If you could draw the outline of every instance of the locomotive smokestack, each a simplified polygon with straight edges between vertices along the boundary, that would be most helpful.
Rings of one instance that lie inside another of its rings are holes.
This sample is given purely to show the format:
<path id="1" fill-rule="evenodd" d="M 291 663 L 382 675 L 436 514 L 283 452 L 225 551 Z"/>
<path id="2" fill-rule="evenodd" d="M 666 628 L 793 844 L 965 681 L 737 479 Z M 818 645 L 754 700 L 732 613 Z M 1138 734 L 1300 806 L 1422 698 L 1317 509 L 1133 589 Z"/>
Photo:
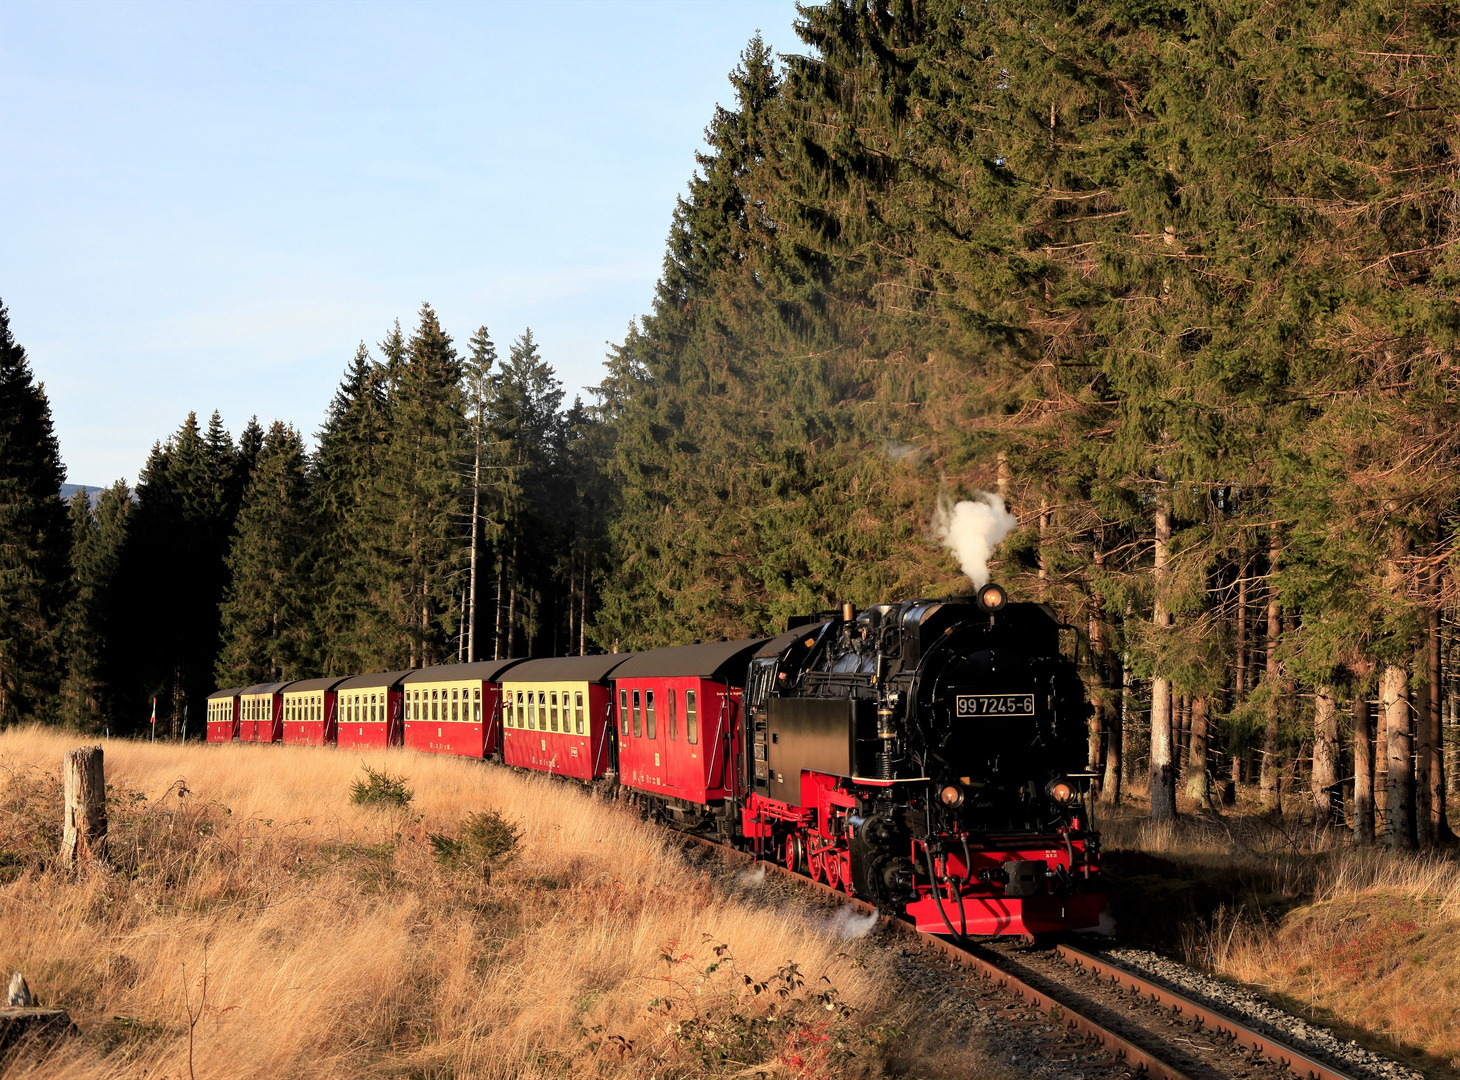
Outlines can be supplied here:
<path id="1" fill-rule="evenodd" d="M 994 550 L 1018 524 L 1017 518 L 1006 510 L 1004 500 L 1000 495 L 981 491 L 975 493 L 973 500 L 960 501 L 956 505 L 945 497 L 941 498 L 933 520 L 933 530 L 938 539 L 956 555 L 964 572 L 972 581 L 976 589 L 981 588 L 991 580 L 987 562 Z"/>
<path id="2" fill-rule="evenodd" d="M 845 622 L 850 622 L 854 620 L 856 615 L 854 605 L 848 601 L 844 601 L 842 605 L 842 617 Z"/>

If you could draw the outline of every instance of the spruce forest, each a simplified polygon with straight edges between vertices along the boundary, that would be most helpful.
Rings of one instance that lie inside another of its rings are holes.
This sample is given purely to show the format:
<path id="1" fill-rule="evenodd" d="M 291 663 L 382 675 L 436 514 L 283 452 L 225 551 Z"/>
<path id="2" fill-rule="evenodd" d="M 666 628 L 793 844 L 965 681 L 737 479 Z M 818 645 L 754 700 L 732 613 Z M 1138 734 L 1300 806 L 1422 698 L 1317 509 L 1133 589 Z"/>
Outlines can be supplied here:
<path id="1" fill-rule="evenodd" d="M 995 554 L 994 576 L 1018 598 L 1048 601 L 1070 624 L 1095 709 L 1089 738 L 1105 801 L 1147 796 L 1155 819 L 1250 792 L 1265 805 L 1401 847 L 1444 842 L 1460 785 L 1460 10 L 1450 3 L 1030 3 L 1013 10 L 943 1 L 831 2 L 800 9 L 798 50 L 777 56 L 757 37 L 746 47 L 673 218 L 653 306 L 610 351 L 602 384 L 572 403 L 528 330 L 500 356 L 486 327 L 453 342 L 429 305 L 353 356 L 312 440 L 281 422 L 230 433 L 193 415 L 154 448 L 136 484 L 60 502 L 61 467 L 46 400 L 7 321 L 0 324 L 0 724 L 35 719 L 115 732 L 143 732 L 156 697 L 160 732 L 197 734 L 214 687 L 494 657 L 624 649 L 777 633 L 792 614 L 970 588 L 931 524 L 951 501 L 999 494 L 1021 523 Z"/>

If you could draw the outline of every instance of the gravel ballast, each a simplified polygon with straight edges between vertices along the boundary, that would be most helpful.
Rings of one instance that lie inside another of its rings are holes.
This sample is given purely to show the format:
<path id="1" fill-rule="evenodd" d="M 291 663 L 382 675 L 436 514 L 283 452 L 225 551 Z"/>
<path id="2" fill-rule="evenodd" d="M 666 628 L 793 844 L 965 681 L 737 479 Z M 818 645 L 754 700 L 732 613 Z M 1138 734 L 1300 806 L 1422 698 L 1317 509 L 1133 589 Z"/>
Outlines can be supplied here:
<path id="1" fill-rule="evenodd" d="M 1253 992 L 1204 974 L 1184 965 L 1143 949 L 1110 946 L 1100 949 L 1100 954 L 1200 1003 L 1225 1013 L 1272 1038 L 1365 1080 L 1424 1080 L 1424 1073 L 1368 1049 L 1353 1041 L 1342 1039 L 1326 1028 L 1295 1016 L 1272 1004 Z"/>

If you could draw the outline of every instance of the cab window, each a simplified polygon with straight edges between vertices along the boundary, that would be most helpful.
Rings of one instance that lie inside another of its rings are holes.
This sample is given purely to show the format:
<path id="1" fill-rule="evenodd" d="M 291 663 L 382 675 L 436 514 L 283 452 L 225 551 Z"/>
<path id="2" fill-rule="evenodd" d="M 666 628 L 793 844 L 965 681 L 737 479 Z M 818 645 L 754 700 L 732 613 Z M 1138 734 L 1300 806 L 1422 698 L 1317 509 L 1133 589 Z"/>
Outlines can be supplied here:
<path id="1" fill-rule="evenodd" d="M 687 742 L 695 745 L 698 741 L 697 694 L 694 690 L 685 690 L 685 725 Z"/>

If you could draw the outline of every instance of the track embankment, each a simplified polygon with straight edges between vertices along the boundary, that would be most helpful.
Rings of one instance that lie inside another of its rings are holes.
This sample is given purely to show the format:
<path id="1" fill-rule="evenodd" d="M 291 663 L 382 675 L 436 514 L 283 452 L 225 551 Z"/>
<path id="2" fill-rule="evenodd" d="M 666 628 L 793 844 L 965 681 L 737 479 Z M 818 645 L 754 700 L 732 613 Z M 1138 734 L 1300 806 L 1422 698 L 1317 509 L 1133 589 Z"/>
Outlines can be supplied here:
<path id="1" fill-rule="evenodd" d="M 1089 1078 L 1135 1074 L 1166 1080 L 1423 1080 L 1422 1074 L 1333 1036 L 1330 1032 L 1268 1005 L 1254 1011 L 1254 996 L 1143 950 L 1111 948 L 1088 949 L 1065 944 L 1050 947 L 1006 939 L 959 942 L 919 931 L 860 900 L 773 863 L 711 843 L 686 838 L 730 862 L 760 865 L 823 899 L 876 918 L 889 946 L 915 962 L 961 968 L 968 976 L 947 983 L 972 998 L 972 1009 L 990 1018 L 990 1026 L 1021 1037 L 1008 1040 L 1015 1063 L 1022 1048 L 1029 1073 Z"/>

